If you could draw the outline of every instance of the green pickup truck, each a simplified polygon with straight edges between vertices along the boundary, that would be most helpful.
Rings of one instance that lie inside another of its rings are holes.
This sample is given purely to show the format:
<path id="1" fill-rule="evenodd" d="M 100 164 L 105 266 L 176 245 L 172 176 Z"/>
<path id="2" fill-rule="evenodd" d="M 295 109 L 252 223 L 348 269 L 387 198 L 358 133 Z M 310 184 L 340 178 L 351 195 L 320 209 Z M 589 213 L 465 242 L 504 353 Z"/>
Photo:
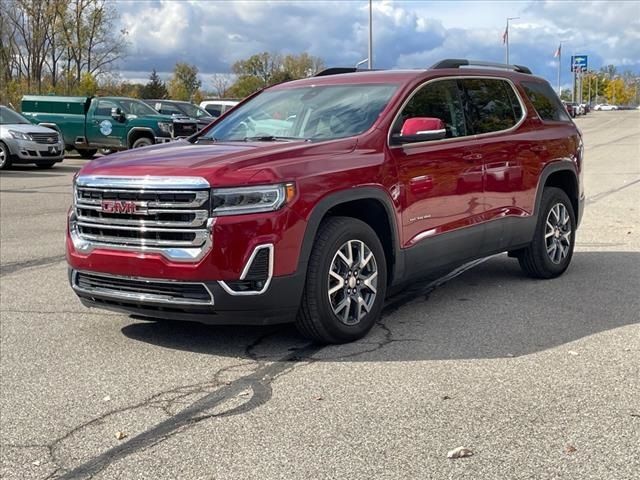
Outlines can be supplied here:
<path id="1" fill-rule="evenodd" d="M 90 158 L 100 149 L 111 151 L 141 147 L 187 137 L 193 134 L 198 130 L 196 122 L 187 118 L 178 118 L 160 114 L 145 103 L 137 99 L 116 97 L 76 97 L 54 96 L 23 96 L 21 104 L 23 115 L 35 124 L 57 129 L 61 134 L 67 150 L 74 149 L 84 158 Z"/>

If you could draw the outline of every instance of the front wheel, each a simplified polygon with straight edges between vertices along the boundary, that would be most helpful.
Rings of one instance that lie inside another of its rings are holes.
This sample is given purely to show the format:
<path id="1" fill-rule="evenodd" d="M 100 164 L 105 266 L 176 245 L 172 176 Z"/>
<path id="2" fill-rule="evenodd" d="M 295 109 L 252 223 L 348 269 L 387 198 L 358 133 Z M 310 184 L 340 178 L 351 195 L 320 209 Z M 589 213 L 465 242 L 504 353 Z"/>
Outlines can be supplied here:
<path id="1" fill-rule="evenodd" d="M 0 170 L 8 169 L 11 165 L 11 162 L 10 153 L 7 146 L 0 142 Z"/>
<path id="2" fill-rule="evenodd" d="M 319 343 L 345 343 L 364 337 L 381 316 L 386 290 L 386 261 L 382 245 L 376 233 L 368 224 L 350 217 L 332 217 L 322 223 L 316 238 L 309 261 L 304 293 L 296 325 L 302 335 Z"/>
<path id="3" fill-rule="evenodd" d="M 575 242 L 576 220 L 573 206 L 567 195 L 563 190 L 551 187 L 546 187 L 543 193 L 537 224 L 533 240 L 530 245 L 518 253 L 518 259 L 521 267 L 526 274 L 534 278 L 548 279 L 561 275 L 568 267 L 572 258 Z"/>
<path id="4" fill-rule="evenodd" d="M 132 148 L 139 148 L 149 146 L 153 144 L 153 140 L 147 137 L 142 137 L 138 139 L 133 143 Z"/>

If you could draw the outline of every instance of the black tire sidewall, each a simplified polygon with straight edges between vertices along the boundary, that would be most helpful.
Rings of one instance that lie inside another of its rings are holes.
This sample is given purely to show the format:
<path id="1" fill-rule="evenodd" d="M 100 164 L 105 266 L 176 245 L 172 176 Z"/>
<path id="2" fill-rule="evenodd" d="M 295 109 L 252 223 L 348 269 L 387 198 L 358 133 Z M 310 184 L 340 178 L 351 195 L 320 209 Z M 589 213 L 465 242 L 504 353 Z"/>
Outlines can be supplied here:
<path id="1" fill-rule="evenodd" d="M 573 206 L 569 198 L 564 191 L 556 188 L 548 188 L 543 194 L 541 213 L 535 233 L 534 247 L 536 256 L 548 277 L 555 277 L 563 273 L 568 267 L 572 258 L 575 245 L 576 227 L 576 219 Z M 558 203 L 562 203 L 569 213 L 571 226 L 571 240 L 568 255 L 558 264 L 552 262 L 546 250 L 545 233 L 545 228 L 547 217 L 552 207 Z"/>
<path id="2" fill-rule="evenodd" d="M 319 285 L 311 285 L 307 282 L 307 295 L 314 295 L 314 302 L 317 307 L 317 314 L 323 327 L 335 343 L 349 342 L 361 338 L 373 327 L 380 317 L 384 303 L 387 273 L 386 268 L 386 261 L 382 245 L 376 233 L 365 223 L 356 219 L 341 217 L 342 222 L 341 227 L 335 230 L 324 247 L 322 252 L 314 252 L 310 258 L 311 268 L 318 269 L 315 277 Z M 364 242 L 374 255 L 378 270 L 378 277 L 376 298 L 370 312 L 358 323 L 354 325 L 347 325 L 341 322 L 334 313 L 328 299 L 328 277 L 334 255 L 348 240 L 360 240 Z"/>

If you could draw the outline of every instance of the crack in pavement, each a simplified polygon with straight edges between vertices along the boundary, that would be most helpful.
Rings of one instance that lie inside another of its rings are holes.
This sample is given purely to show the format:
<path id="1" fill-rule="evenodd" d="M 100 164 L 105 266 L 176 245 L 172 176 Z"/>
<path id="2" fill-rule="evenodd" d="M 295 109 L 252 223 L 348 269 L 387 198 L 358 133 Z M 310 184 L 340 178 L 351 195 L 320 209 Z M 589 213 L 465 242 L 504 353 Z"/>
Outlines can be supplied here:
<path id="1" fill-rule="evenodd" d="M 616 188 L 599 193 L 589 197 L 586 200 L 586 204 L 592 204 L 612 194 L 616 193 L 620 191 L 636 184 L 640 183 L 640 179 L 635 179 L 635 180 Z"/>
<path id="2" fill-rule="evenodd" d="M 27 268 L 46 266 L 62 262 L 67 259 L 65 254 L 41 258 L 37 259 L 10 263 L 0 265 L 0 275 L 6 276 L 17 272 Z"/>
<path id="3" fill-rule="evenodd" d="M 260 357 L 256 350 L 266 339 L 281 332 L 284 327 L 280 326 L 272 329 L 254 339 L 244 349 L 245 360 L 218 370 L 211 380 L 177 387 L 157 393 L 138 403 L 109 411 L 73 428 L 60 437 L 45 445 L 29 445 L 46 449 L 50 461 L 56 469 L 45 478 L 69 479 L 92 478 L 113 463 L 137 452 L 143 452 L 206 420 L 244 414 L 265 404 L 273 397 L 272 382 L 297 368 L 318 361 L 312 357 L 324 349 L 341 347 L 310 344 L 297 348 L 289 347 L 290 353 L 270 362 L 267 357 Z M 113 447 L 75 467 L 70 468 L 64 467 L 65 459 L 60 451 L 64 442 L 91 427 L 101 424 L 114 415 L 135 410 L 141 408 L 160 408 L 169 418 Z M 379 350 L 394 342 L 420 342 L 420 339 L 394 339 L 392 329 L 382 320 L 421 295 L 426 301 L 432 291 L 492 257 L 488 257 L 464 265 L 433 282 L 416 282 L 413 288 L 404 291 L 402 295 L 393 298 L 385 307 L 382 318 L 377 324 L 384 334 L 382 340 L 377 342 L 363 341 L 355 343 L 361 345 L 373 344 L 373 348 L 352 352 L 344 352 L 334 358 L 343 359 Z M 234 369 L 249 367 L 254 367 L 253 372 L 231 381 L 224 381 L 223 376 Z M 250 391 L 251 395 L 243 403 L 221 411 L 214 410 L 229 400 L 241 398 Z M 187 398 L 195 395 L 203 395 L 177 412 L 172 411 L 174 407 L 183 407 Z M 12 446 L 20 449 L 20 444 Z"/>

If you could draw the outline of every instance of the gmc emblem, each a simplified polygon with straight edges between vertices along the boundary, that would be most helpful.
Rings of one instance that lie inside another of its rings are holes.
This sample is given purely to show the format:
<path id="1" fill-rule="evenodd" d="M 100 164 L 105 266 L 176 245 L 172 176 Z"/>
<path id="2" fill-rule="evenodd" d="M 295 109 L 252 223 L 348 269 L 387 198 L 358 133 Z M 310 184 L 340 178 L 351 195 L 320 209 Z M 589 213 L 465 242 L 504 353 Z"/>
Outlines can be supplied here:
<path id="1" fill-rule="evenodd" d="M 103 199 L 101 206 L 101 210 L 105 213 L 128 214 L 135 214 L 138 210 L 138 205 L 133 201 L 104 200 Z"/>

